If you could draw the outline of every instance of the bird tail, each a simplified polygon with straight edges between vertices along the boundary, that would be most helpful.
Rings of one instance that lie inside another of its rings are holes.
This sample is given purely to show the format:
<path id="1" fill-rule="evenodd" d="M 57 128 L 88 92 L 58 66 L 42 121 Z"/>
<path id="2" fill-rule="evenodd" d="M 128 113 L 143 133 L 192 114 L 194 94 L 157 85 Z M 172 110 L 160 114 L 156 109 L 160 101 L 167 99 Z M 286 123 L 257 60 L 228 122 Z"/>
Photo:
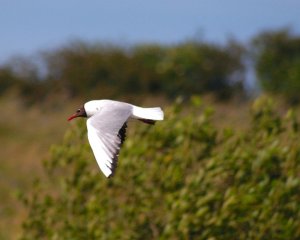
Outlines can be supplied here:
<path id="1" fill-rule="evenodd" d="M 155 122 L 156 121 L 165 119 L 164 118 L 164 113 L 160 107 L 149 108 L 145 108 L 134 106 L 133 109 L 132 113 L 132 117 L 137 119 L 145 123 L 150 124 L 154 124 Z"/>

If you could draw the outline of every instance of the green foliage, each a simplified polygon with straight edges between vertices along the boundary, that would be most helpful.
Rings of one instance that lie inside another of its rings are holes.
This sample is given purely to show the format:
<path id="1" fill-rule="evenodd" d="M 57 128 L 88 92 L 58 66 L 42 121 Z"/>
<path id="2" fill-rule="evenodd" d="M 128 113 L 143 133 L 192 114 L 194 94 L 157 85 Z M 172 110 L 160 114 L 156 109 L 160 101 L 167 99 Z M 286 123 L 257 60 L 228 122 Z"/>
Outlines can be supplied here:
<path id="1" fill-rule="evenodd" d="M 74 125 L 67 131 L 63 143 L 52 148 L 52 157 L 44 164 L 49 179 L 48 183 L 36 182 L 28 195 L 23 198 L 28 210 L 28 216 L 24 224 L 23 239 L 247 239 L 300 239 L 300 209 L 299 177 L 300 171 L 300 142 L 298 123 L 294 112 L 290 110 L 283 118 L 274 111 L 272 102 L 267 99 L 258 99 L 251 110 L 252 124 L 243 132 L 236 132 L 232 129 L 216 129 L 212 124 L 213 110 L 202 106 L 201 100 L 197 97 L 193 97 L 190 106 L 182 105 L 179 100 L 174 106 L 166 109 L 166 120 L 157 123 L 154 127 L 140 124 L 130 123 L 129 134 L 120 155 L 119 167 L 113 179 L 107 179 L 100 173 L 87 142 L 84 121 L 79 121 L 78 125 Z"/>
<path id="2" fill-rule="evenodd" d="M 14 76 L 14 75 L 11 70 L 7 67 L 2 67 L 0 70 L 0 95 L 8 90 L 9 90 L 18 85 L 18 82 Z"/>
<path id="3" fill-rule="evenodd" d="M 249 56 L 253 57 L 253 63 L 259 83 L 263 91 L 283 96 L 291 103 L 299 103 L 300 79 L 300 37 L 292 34 L 290 30 L 284 30 L 265 32 L 254 37 L 250 46 L 232 41 L 228 41 L 227 45 L 219 45 L 196 41 L 187 41 L 180 44 L 167 46 L 157 44 L 126 47 L 76 41 L 51 51 L 47 50 L 37 55 L 36 59 L 19 57 L 0 67 L 0 94 L 16 87 L 23 98 L 31 103 L 38 102 L 60 94 L 69 98 L 78 97 L 85 99 L 98 98 L 111 98 L 132 96 L 136 97 L 157 94 L 174 100 L 178 96 L 189 97 L 196 94 L 209 94 L 220 100 L 228 99 L 232 96 L 243 96 L 247 90 L 245 83 L 245 71 L 249 66 Z"/>
<path id="4" fill-rule="evenodd" d="M 13 77 L 24 83 L 20 88 L 23 96 L 32 100 L 40 100 L 51 94 L 56 94 L 60 93 L 70 97 L 79 96 L 85 98 L 92 98 L 102 96 L 102 98 L 113 98 L 117 96 L 136 96 L 148 94 L 159 94 L 163 96 L 174 98 L 179 95 L 188 97 L 194 94 L 210 93 L 219 98 L 228 98 L 237 91 L 242 90 L 243 73 L 244 67 L 242 61 L 242 47 L 236 44 L 228 44 L 228 46 L 217 46 L 210 44 L 193 42 L 185 43 L 176 46 L 140 45 L 127 49 L 114 46 L 105 46 L 98 44 L 91 44 L 79 42 L 75 42 L 54 51 L 48 51 L 41 54 L 35 64 L 29 60 L 13 61 L 7 66 Z M 2 73 L 0 68 L 0 88 Z M 14 71 L 17 67 L 18 72 Z"/>
<path id="5" fill-rule="evenodd" d="M 256 71 L 260 82 L 263 89 L 269 92 L 283 94 L 290 102 L 295 103 L 299 102 L 300 80 L 300 38 L 292 35 L 288 30 L 281 30 L 283 31 L 272 32 L 268 32 L 258 35 L 253 41 L 253 45 L 255 50 L 256 66 Z"/>

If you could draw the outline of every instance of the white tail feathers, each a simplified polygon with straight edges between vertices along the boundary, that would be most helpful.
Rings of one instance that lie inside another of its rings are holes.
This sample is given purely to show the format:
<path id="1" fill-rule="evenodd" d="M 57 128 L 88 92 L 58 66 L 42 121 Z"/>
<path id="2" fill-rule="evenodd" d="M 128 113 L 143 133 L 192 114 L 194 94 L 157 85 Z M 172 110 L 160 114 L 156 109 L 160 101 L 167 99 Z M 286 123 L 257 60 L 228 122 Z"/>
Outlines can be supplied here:
<path id="1" fill-rule="evenodd" d="M 145 108 L 134 106 L 133 107 L 132 116 L 133 118 L 142 119 L 152 120 L 156 121 L 159 120 L 163 120 L 164 118 L 164 113 L 160 107 L 149 108 Z"/>

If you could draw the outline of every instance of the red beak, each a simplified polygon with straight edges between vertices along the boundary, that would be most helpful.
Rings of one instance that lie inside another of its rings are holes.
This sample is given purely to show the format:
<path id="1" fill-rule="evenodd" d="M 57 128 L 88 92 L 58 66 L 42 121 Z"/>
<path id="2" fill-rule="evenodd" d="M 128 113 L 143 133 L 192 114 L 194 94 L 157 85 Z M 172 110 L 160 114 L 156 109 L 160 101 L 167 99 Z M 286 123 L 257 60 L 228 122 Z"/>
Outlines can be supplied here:
<path id="1" fill-rule="evenodd" d="M 77 114 L 74 114 L 68 118 L 68 121 L 70 121 L 75 118 L 78 117 Z"/>
<path id="2" fill-rule="evenodd" d="M 85 111 L 84 107 L 80 107 L 82 108 L 77 109 L 77 111 L 72 115 L 68 118 L 68 121 L 70 121 L 75 118 L 80 117 L 87 117 L 87 115 Z"/>

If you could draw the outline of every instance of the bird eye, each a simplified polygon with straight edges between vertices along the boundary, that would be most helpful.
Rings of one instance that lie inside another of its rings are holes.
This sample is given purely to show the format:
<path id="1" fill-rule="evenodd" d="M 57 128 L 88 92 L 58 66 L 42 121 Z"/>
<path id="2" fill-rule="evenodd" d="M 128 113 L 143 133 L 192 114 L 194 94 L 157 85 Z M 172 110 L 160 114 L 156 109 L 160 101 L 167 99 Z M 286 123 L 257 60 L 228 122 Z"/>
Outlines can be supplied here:
<path id="1" fill-rule="evenodd" d="M 79 109 L 75 112 L 80 113 L 80 109 Z"/>

